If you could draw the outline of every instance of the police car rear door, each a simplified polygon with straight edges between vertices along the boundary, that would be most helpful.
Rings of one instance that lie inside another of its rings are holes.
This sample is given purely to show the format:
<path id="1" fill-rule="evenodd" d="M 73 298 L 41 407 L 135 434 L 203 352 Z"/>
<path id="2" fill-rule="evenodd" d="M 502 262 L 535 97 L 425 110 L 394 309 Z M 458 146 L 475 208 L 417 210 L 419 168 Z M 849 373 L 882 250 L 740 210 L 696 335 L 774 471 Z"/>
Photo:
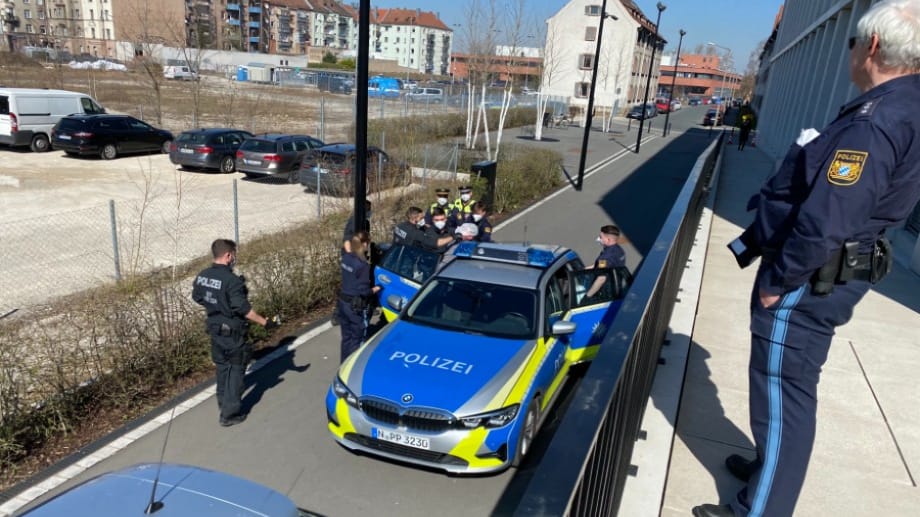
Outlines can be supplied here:
<path id="1" fill-rule="evenodd" d="M 395 295 L 401 299 L 403 306 L 412 299 L 421 286 L 436 271 L 441 255 L 418 247 L 397 244 L 392 246 L 384 255 L 375 268 L 375 283 L 382 288 L 379 295 L 384 315 L 388 321 L 392 321 L 398 314 L 396 308 L 389 305 L 387 301 L 388 297 Z"/>

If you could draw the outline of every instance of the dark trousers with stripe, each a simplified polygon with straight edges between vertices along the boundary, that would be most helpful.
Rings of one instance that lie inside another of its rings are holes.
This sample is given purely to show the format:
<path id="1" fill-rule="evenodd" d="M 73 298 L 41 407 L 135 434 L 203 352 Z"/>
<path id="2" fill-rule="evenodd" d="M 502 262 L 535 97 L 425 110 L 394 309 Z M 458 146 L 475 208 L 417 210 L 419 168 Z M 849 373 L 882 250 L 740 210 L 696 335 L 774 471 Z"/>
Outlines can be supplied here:
<path id="1" fill-rule="evenodd" d="M 758 456 L 762 461 L 762 467 L 753 475 L 732 504 L 736 515 L 785 517 L 792 515 L 803 483 L 814 441 L 817 404 L 817 389 L 821 368 L 827 358 L 835 328 L 850 320 L 854 307 L 870 288 L 869 282 L 849 282 L 845 285 L 837 285 L 831 294 L 823 297 L 812 295 L 810 285 L 805 285 L 784 295 L 770 308 L 762 308 L 759 298 L 759 289 L 755 282 L 751 302 L 751 322 L 752 348 L 749 367 L 750 422 Z"/>
<path id="2" fill-rule="evenodd" d="M 358 349 L 365 338 L 368 324 L 367 313 L 367 308 L 361 311 L 357 311 L 348 303 L 342 300 L 337 300 L 337 307 L 338 310 L 341 334 L 340 355 L 340 362 L 344 362 L 346 358 Z"/>

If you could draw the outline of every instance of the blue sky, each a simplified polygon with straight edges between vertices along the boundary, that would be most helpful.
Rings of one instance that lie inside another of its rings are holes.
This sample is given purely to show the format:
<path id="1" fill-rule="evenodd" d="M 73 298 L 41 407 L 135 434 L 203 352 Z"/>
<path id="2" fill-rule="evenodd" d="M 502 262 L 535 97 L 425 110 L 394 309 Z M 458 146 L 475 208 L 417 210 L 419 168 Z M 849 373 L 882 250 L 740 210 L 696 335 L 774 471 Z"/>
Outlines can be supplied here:
<path id="1" fill-rule="evenodd" d="M 668 42 L 667 51 L 676 51 L 680 29 L 687 31 L 681 51 L 693 51 L 696 46 L 711 41 L 732 50 L 736 71 L 743 72 L 746 67 L 751 53 L 759 43 L 770 35 L 775 17 L 783 0 L 661 0 L 668 7 L 662 14 L 660 28 L 662 35 Z M 464 23 L 469 0 L 372 0 L 372 7 L 395 7 L 437 12 L 448 26 Z M 525 0 L 528 10 L 540 24 L 564 5 L 565 0 Z M 656 4 L 658 0 L 633 0 L 654 23 L 657 12 Z M 502 5 L 509 0 L 495 0 L 498 5 Z"/>

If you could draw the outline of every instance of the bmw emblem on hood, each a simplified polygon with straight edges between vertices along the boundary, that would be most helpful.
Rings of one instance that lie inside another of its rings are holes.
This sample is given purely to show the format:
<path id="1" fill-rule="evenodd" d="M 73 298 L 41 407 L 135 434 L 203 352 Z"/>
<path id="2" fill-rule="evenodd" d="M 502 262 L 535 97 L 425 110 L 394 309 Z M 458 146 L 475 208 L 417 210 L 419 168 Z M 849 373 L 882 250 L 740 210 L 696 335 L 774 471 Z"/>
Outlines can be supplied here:
<path id="1" fill-rule="evenodd" d="M 407 393 L 403 395 L 402 394 L 401 401 L 406 404 L 413 402 L 414 397 L 411 393 Z"/>

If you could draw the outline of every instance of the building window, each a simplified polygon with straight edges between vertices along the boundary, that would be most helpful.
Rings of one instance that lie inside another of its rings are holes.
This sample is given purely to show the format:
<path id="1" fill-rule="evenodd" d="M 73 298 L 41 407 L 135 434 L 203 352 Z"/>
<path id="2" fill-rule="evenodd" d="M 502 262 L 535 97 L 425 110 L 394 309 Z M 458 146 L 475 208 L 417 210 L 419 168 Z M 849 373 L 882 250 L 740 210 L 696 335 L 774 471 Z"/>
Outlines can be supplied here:
<path id="1" fill-rule="evenodd" d="M 111 29 L 107 28 L 105 30 L 107 39 L 111 39 L 112 38 L 111 33 Z"/>
<path id="2" fill-rule="evenodd" d="M 600 16 L 601 12 L 601 5 L 586 5 L 585 8 L 585 15 L 590 16 Z"/>
<path id="3" fill-rule="evenodd" d="M 581 54 L 579 57 L 579 68 L 585 70 L 593 69 L 594 61 L 594 54 Z"/>
<path id="4" fill-rule="evenodd" d="M 25 19 L 32 19 L 31 10 L 27 9 L 23 11 L 23 15 Z"/>
<path id="5" fill-rule="evenodd" d="M 33 28 L 31 24 L 26 24 L 25 28 L 27 33 L 33 33 Z"/>
<path id="6" fill-rule="evenodd" d="M 594 41 L 596 40 L 597 32 L 597 27 L 586 27 L 585 37 L 585 41 Z"/>
<path id="7" fill-rule="evenodd" d="M 44 25 L 40 25 L 39 30 L 40 34 L 46 34 L 46 29 Z"/>
<path id="8" fill-rule="evenodd" d="M 80 16 L 80 10 L 78 9 L 74 9 L 73 12 L 74 12 L 74 16 L 75 18 L 79 18 Z"/>
<path id="9" fill-rule="evenodd" d="M 580 98 L 587 98 L 590 90 L 590 83 L 588 82 L 575 83 L 575 97 Z"/>
<path id="10" fill-rule="evenodd" d="M 45 13 L 43 10 L 39 10 L 38 13 L 38 19 L 43 20 L 45 19 Z"/>

